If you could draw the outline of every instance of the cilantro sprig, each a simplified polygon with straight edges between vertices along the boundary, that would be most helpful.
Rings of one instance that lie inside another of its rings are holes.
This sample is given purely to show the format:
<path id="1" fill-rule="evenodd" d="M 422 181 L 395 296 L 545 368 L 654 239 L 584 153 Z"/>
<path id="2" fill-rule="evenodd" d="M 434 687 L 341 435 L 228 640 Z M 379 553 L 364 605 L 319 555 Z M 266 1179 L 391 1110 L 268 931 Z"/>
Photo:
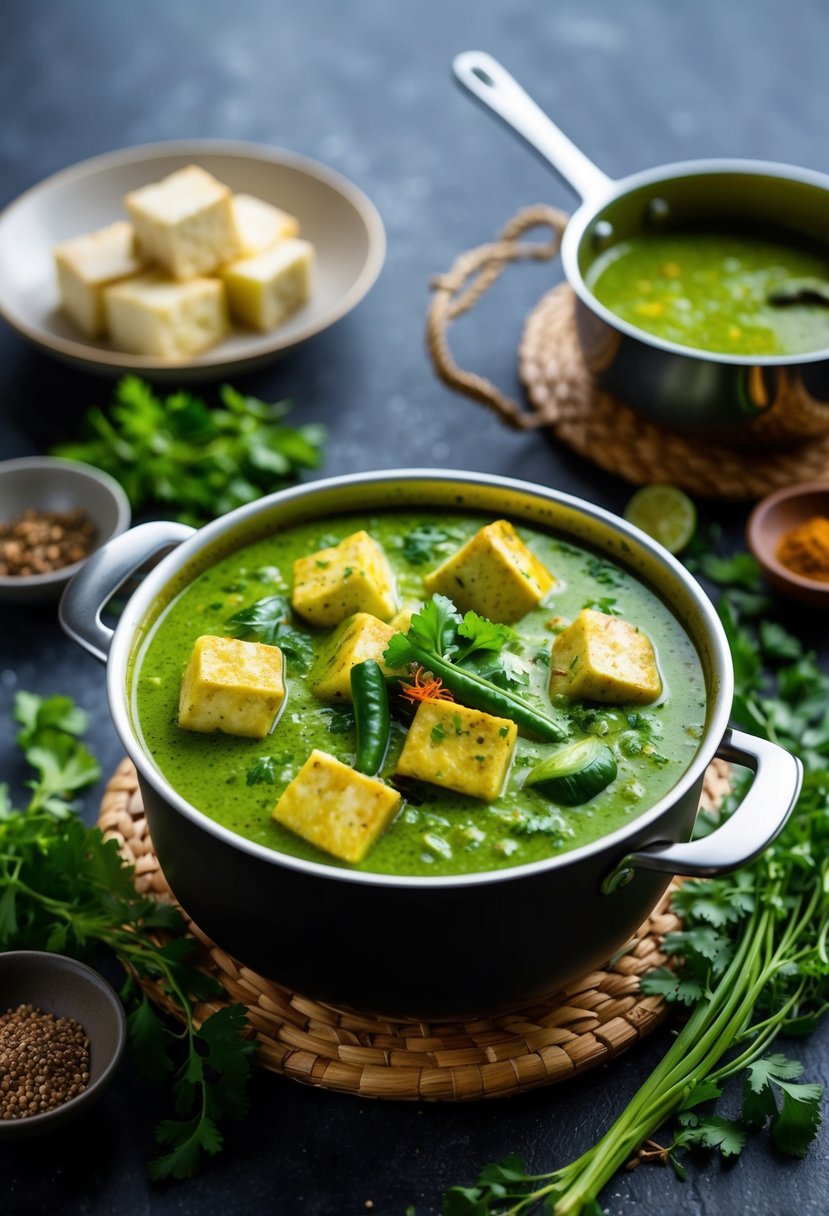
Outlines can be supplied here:
<path id="1" fill-rule="evenodd" d="M 67 697 L 42 698 L 27 692 L 18 692 L 13 709 L 20 729 L 16 740 L 35 775 L 27 784 L 31 796 L 23 810 L 14 809 L 7 785 L 0 786 L 0 949 L 42 949 L 82 956 L 101 946 L 111 949 L 128 974 L 121 994 L 128 1009 L 129 1036 L 135 1059 L 150 1080 L 172 1084 L 176 1117 L 163 1120 L 155 1135 L 166 1151 L 148 1164 L 154 1180 L 188 1177 L 222 1147 L 221 1120 L 242 1117 L 248 1108 L 246 1094 L 250 1057 L 256 1045 L 244 1038 L 246 1012 L 241 1004 L 223 1008 L 197 1024 L 197 1004 L 221 993 L 219 983 L 193 966 L 194 942 L 185 936 L 184 920 L 176 908 L 136 894 L 131 869 L 120 857 L 115 841 L 105 841 L 98 828 L 86 828 L 71 798 L 100 777 L 99 765 L 80 739 L 87 727 L 86 714 Z M 180 1012 L 184 1026 L 174 1029 L 158 1016 L 138 982 L 151 980 Z"/>
<path id="2" fill-rule="evenodd" d="M 461 616 L 451 600 L 441 595 L 433 595 L 420 611 L 412 616 L 409 631 L 393 635 L 384 653 L 384 659 L 388 667 L 394 669 L 417 664 L 440 679 L 462 704 L 499 716 L 512 719 L 519 727 L 541 738 L 561 743 L 567 736 L 566 728 L 511 688 L 502 687 L 465 662 L 475 654 L 500 651 L 513 634 L 506 626 L 494 623 L 473 612 Z"/>
<path id="3" fill-rule="evenodd" d="M 56 446 L 51 454 L 90 463 L 110 473 L 122 484 L 135 510 L 149 503 L 172 505 L 183 522 L 199 524 L 295 481 L 301 470 L 318 468 L 322 458 L 323 428 L 312 424 L 294 428 L 281 421 L 291 408 L 286 402 L 269 404 L 224 384 L 219 391 L 222 405 L 211 408 L 195 395 L 183 389 L 162 398 L 137 376 L 127 376 L 117 383 L 113 402 L 107 411 L 91 407 L 84 417 L 85 439 Z"/>
<path id="4" fill-rule="evenodd" d="M 705 553 L 696 558 L 698 571 L 724 588 L 718 606 L 735 661 L 734 721 L 800 755 L 808 773 L 796 809 L 777 841 L 748 866 L 723 878 L 685 880 L 673 899 L 684 926 L 665 938 L 665 949 L 682 961 L 678 968 L 653 971 L 642 980 L 642 989 L 677 1006 L 686 1018 L 666 1055 L 607 1132 L 577 1160 L 543 1175 L 527 1175 L 517 1157 L 485 1168 L 474 1186 L 455 1186 L 444 1195 L 443 1216 L 526 1216 L 541 1209 L 556 1216 L 598 1215 L 600 1191 L 629 1159 L 670 1161 L 681 1179 L 687 1172 L 680 1155 L 689 1148 L 710 1150 L 725 1158 L 737 1157 L 753 1135 L 765 1132 L 772 1148 L 794 1158 L 806 1155 L 821 1120 L 822 1085 L 803 1080 L 803 1065 L 772 1048 L 779 1036 L 810 1034 L 829 1007 L 829 692 L 829 679 L 797 638 L 771 618 L 756 563 L 743 553 L 724 558 Z M 742 1099 L 736 1117 L 723 1117 L 715 1105 L 736 1078 L 742 1078 Z M 663 1146 L 649 1139 L 674 1117 L 676 1126 Z M 717 817 L 700 813 L 698 827 L 703 833 L 716 826 Z M 740 791 L 721 811 L 727 816 Z"/>

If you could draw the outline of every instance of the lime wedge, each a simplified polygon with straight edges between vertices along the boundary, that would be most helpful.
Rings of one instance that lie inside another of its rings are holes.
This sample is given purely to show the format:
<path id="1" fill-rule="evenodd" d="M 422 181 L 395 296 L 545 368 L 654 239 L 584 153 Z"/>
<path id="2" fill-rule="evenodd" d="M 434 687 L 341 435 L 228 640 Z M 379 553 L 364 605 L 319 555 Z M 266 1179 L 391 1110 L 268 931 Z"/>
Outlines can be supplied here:
<path id="1" fill-rule="evenodd" d="M 638 527 L 661 544 L 672 554 L 678 554 L 684 549 L 694 535 L 697 521 L 697 513 L 693 502 L 683 491 L 669 484 L 653 484 L 640 488 L 628 502 L 623 513 L 626 520 Z"/>

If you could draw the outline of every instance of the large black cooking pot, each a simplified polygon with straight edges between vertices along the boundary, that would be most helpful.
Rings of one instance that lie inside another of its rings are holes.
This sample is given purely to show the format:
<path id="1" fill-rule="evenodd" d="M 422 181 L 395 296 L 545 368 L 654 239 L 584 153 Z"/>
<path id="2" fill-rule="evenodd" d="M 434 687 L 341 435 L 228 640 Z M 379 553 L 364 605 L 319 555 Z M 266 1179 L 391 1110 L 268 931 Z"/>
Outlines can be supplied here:
<path id="1" fill-rule="evenodd" d="M 768 439 L 777 443 L 783 430 L 792 439 L 829 430 L 829 349 L 788 356 L 738 356 L 697 350 L 654 336 L 618 317 L 597 300 L 584 279 L 596 258 L 611 245 L 648 231 L 718 226 L 728 229 L 759 228 L 768 231 L 788 230 L 797 240 L 806 237 L 829 245 L 829 177 L 806 169 L 754 160 L 714 159 L 672 164 L 636 173 L 617 181 L 608 177 L 569 140 L 495 59 L 480 51 L 459 54 L 452 65 L 459 81 L 533 147 L 583 200 L 567 225 L 560 250 L 565 275 L 576 296 L 576 323 L 586 363 L 599 384 L 640 413 L 671 429 L 710 434 L 718 438 L 763 441 L 763 431 L 754 432 L 750 424 L 776 406 L 782 422 Z"/>
<path id="2" fill-rule="evenodd" d="M 135 765 L 158 857 L 175 895 L 201 928 L 234 956 L 278 981 L 329 1002 L 416 1016 L 472 1015 L 532 1003 L 601 963 L 626 942 L 653 908 L 673 874 L 715 875 L 754 858 L 780 830 L 794 803 L 800 785 L 800 763 L 777 746 L 727 730 L 733 685 L 731 659 L 721 625 L 704 592 L 678 563 L 642 532 L 595 506 L 529 483 L 469 473 L 406 470 L 340 477 L 284 491 L 237 510 L 196 532 L 179 524 L 152 522 L 120 536 L 93 555 L 66 589 L 59 611 L 64 629 L 107 666 L 108 700 L 117 732 Z M 697 647 L 705 674 L 708 704 L 705 732 L 696 759 L 668 796 L 622 829 L 571 853 L 509 870 L 456 877 L 395 877 L 315 863 L 269 851 L 219 826 L 172 790 L 146 751 L 135 720 L 131 682 L 139 649 L 166 606 L 197 574 L 231 551 L 297 522 L 343 512 L 422 507 L 471 510 L 551 529 L 623 564 L 667 601 Z M 689 845 L 705 769 L 716 754 L 757 771 L 748 796 L 729 821 L 710 836 Z M 114 634 L 101 623 L 101 608 L 126 578 L 167 550 L 124 608 Z"/>

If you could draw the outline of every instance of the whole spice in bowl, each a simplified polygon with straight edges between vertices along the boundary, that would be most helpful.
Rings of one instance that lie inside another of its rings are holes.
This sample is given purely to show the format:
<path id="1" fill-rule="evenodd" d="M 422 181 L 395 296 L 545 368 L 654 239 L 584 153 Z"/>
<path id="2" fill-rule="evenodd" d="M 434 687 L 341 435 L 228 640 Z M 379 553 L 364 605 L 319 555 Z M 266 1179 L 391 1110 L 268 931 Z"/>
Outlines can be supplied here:
<path id="1" fill-rule="evenodd" d="M 31 508 L 9 522 L 0 522 L 0 576 L 23 576 L 50 573 L 85 559 L 92 550 L 97 534 L 96 526 L 84 510 L 76 510 L 64 512 L 42 511 Z"/>
<path id="2" fill-rule="evenodd" d="M 21 1004 L 0 1014 L 0 1119 L 17 1119 L 42 1114 L 62 1105 L 85 1090 L 90 1076 L 89 1040 L 82 1025 L 72 1017 L 56 1017 L 33 1006 Z"/>

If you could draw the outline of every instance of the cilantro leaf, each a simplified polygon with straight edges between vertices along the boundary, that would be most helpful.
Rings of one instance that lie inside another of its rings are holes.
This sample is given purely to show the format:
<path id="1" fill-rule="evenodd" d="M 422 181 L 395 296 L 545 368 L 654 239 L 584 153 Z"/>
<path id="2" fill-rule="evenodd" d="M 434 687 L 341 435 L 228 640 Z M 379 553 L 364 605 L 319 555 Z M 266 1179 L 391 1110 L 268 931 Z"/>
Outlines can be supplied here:
<path id="1" fill-rule="evenodd" d="M 310 635 L 290 625 L 291 609 L 289 600 L 280 594 L 261 598 L 250 606 L 235 613 L 225 621 L 225 627 L 233 637 L 251 637 L 267 645 L 278 646 L 303 672 L 309 668 L 314 657 L 313 640 Z"/>
<path id="2" fill-rule="evenodd" d="M 516 634 L 510 627 L 500 623 L 494 623 L 471 610 L 464 614 L 463 619 L 457 628 L 457 634 L 466 641 L 467 645 L 459 648 L 454 657 L 455 662 L 462 662 L 475 652 L 492 652 L 499 653 L 508 645 L 516 640 Z"/>
<path id="3" fill-rule="evenodd" d="M 708 1116 L 699 1119 L 694 1126 L 687 1127 L 675 1138 L 674 1147 L 686 1147 L 695 1146 L 718 1150 L 724 1158 L 736 1157 L 740 1154 L 746 1142 L 747 1133 L 739 1124 L 716 1116 Z"/>
<path id="4" fill-rule="evenodd" d="M 692 1006 L 701 999 L 704 993 L 704 988 L 697 980 L 683 977 L 675 971 L 662 967 L 648 972 L 640 979 L 641 990 L 648 995 L 656 995 L 671 1003 L 677 1003 Z"/>
<path id="5" fill-rule="evenodd" d="M 462 534 L 456 529 L 449 529 L 431 524 L 424 524 L 409 531 L 403 538 L 402 549 L 404 558 L 412 565 L 421 565 L 435 559 L 439 553 L 462 539 Z"/>
<path id="6" fill-rule="evenodd" d="M 246 785 L 251 786 L 260 783 L 274 784 L 276 780 L 275 760 L 269 754 L 258 758 L 247 771 L 246 778 Z"/>

